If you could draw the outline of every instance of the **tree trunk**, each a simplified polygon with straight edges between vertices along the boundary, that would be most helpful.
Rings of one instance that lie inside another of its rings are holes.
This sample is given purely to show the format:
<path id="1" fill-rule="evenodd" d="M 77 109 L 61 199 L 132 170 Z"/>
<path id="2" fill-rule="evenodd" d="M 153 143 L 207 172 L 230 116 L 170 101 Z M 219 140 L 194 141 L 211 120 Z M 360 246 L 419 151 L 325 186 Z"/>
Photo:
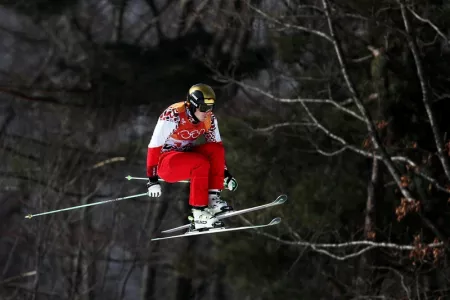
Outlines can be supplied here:
<path id="1" fill-rule="evenodd" d="M 368 186 L 368 195 L 366 205 L 364 228 L 364 236 L 366 240 L 378 241 L 377 232 L 378 225 L 377 214 L 377 206 L 379 207 L 383 198 L 383 188 L 384 184 L 381 161 L 373 158 L 372 165 L 372 170 L 370 180 Z M 374 249 L 361 256 L 359 274 L 365 281 L 370 278 L 369 284 L 366 289 L 365 293 L 377 293 L 380 289 L 382 281 L 376 279 L 382 277 L 378 276 L 380 271 L 371 267 L 379 265 L 378 261 L 380 260 L 378 249 Z"/>
<path id="2" fill-rule="evenodd" d="M 164 195 L 161 200 L 156 206 L 152 203 L 148 204 L 146 215 L 143 228 L 145 228 L 152 233 L 155 229 L 160 228 L 161 223 L 169 207 L 170 199 L 170 194 L 166 196 Z M 143 268 L 141 282 L 142 282 L 141 295 L 141 300 L 155 300 L 159 298 L 156 292 L 156 283 L 155 285 L 157 270 L 160 266 L 156 265 L 151 261 L 147 261 Z M 148 239 L 145 248 L 147 253 L 149 253 L 148 257 L 152 257 L 152 254 L 158 252 L 160 243 L 152 243 Z M 151 219 L 150 217 L 151 211 L 153 213 Z M 149 221 L 150 219 L 153 220 L 149 225 Z"/>
<path id="3" fill-rule="evenodd" d="M 386 145 L 386 131 L 382 124 L 389 119 L 385 108 L 388 104 L 389 99 L 388 94 L 388 80 L 386 70 L 386 58 L 382 49 L 372 49 L 374 57 L 371 68 L 372 85 L 377 96 L 375 101 L 376 105 L 372 109 L 373 118 L 377 125 L 380 136 L 380 140 Z M 364 228 L 364 238 L 367 240 L 378 241 L 377 230 L 380 226 L 378 224 L 377 211 L 381 204 L 384 194 L 384 189 L 383 166 L 381 161 L 373 158 L 371 166 L 371 176 L 368 184 Z M 361 258 L 359 269 L 359 276 L 365 279 L 364 281 L 369 283 L 365 288 L 364 293 L 377 294 L 383 281 L 377 280 L 380 271 L 372 266 L 377 266 L 380 258 L 378 248 L 365 253 Z"/>
<path id="4" fill-rule="evenodd" d="M 74 300 L 90 300 L 93 293 L 91 287 L 94 282 L 93 277 L 95 266 L 90 254 L 94 248 L 94 241 L 90 238 L 91 226 L 90 228 L 91 220 L 90 215 L 87 211 L 87 207 L 80 210 L 80 227 L 76 229 L 75 237 L 78 239 L 76 241 L 78 249 L 73 262 L 74 277 L 72 282 L 73 284 Z M 88 204 L 89 197 L 84 197 L 82 203 L 83 204 Z"/>

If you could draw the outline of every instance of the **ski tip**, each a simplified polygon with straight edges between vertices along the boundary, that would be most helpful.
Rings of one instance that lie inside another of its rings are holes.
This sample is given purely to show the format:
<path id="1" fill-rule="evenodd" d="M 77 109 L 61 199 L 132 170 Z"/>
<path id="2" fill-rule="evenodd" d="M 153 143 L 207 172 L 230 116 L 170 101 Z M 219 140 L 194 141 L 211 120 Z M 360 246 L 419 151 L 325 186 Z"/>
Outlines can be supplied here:
<path id="1" fill-rule="evenodd" d="M 24 217 L 27 219 L 31 219 L 32 218 L 32 214 L 29 214 Z"/>
<path id="2" fill-rule="evenodd" d="M 287 195 L 283 194 L 281 195 L 279 195 L 275 201 L 278 204 L 282 204 L 287 201 L 288 198 Z"/>
<path id="3" fill-rule="evenodd" d="M 131 176 L 129 175 L 125 177 L 127 180 L 131 180 Z"/>
<path id="4" fill-rule="evenodd" d="M 270 225 L 276 225 L 280 223 L 281 222 L 281 218 L 279 217 L 277 217 L 273 219 L 269 224 Z"/>

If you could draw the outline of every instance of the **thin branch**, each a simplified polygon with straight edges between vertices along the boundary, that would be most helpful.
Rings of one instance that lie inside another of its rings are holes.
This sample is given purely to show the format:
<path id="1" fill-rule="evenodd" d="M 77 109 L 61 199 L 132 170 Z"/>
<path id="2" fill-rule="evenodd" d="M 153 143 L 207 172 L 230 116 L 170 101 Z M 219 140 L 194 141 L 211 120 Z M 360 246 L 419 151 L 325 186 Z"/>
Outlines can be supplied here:
<path id="1" fill-rule="evenodd" d="M 306 105 L 305 103 L 301 102 L 301 104 L 310 118 L 314 123 L 316 127 L 323 131 L 326 135 L 334 140 L 335 140 L 349 149 L 357 153 L 366 157 L 374 157 L 374 156 L 371 152 L 365 151 L 355 146 L 348 144 L 346 140 L 341 137 L 336 135 L 329 130 L 319 122 L 315 116 L 314 116 Z M 378 158 L 382 159 L 382 156 Z"/>
<path id="2" fill-rule="evenodd" d="M 325 156 L 327 156 L 329 157 L 338 155 L 342 153 L 349 148 L 346 145 L 338 150 L 330 152 L 328 152 L 318 148 L 316 148 L 317 152 Z"/>
<path id="3" fill-rule="evenodd" d="M 119 157 L 123 156 L 123 153 L 112 153 L 102 152 L 98 150 L 92 151 L 63 144 L 64 145 L 58 145 L 58 147 L 65 151 L 69 150 L 70 151 L 75 151 L 81 153 L 82 155 L 86 155 L 91 156 L 95 155 L 107 157 Z M 28 137 L 24 137 L 20 135 L 10 134 L 5 134 L 5 138 L 14 139 L 14 144 L 17 145 L 19 140 L 22 142 L 33 143 L 33 147 L 37 146 L 36 145 L 44 147 L 50 147 L 54 146 L 51 143 L 42 141 L 35 138 Z"/>
<path id="4" fill-rule="evenodd" d="M 442 31 L 433 23 L 428 19 L 422 17 L 415 12 L 411 7 L 407 7 L 407 8 L 415 18 L 419 20 L 424 23 L 426 23 L 434 29 L 438 35 L 442 37 L 448 44 L 449 42 L 449 40 L 448 39 Z M 408 33 L 408 28 L 407 31 Z"/>
<path id="5" fill-rule="evenodd" d="M 346 108 L 337 102 L 331 99 L 325 99 L 303 98 L 279 98 L 275 96 L 270 93 L 266 92 L 259 88 L 237 81 L 231 80 L 236 84 L 242 87 L 259 93 L 275 101 L 282 103 L 323 103 L 330 104 L 352 116 L 361 121 L 364 121 L 364 118 L 362 116 L 347 108 Z"/>
<path id="6" fill-rule="evenodd" d="M 382 269 L 388 270 L 393 272 L 398 276 L 399 276 L 401 283 L 402 287 L 404 290 L 407 296 L 407 299 L 411 299 L 411 292 L 410 290 L 405 283 L 405 279 L 403 275 L 397 270 L 391 267 L 375 267 L 375 269 L 379 269 L 384 270 Z"/>
<path id="7" fill-rule="evenodd" d="M 82 194 L 65 191 L 62 189 L 58 187 L 54 186 L 50 186 L 48 181 L 40 180 L 15 173 L 10 172 L 6 172 L 0 171 L 0 177 L 12 178 L 15 179 L 22 180 L 34 183 L 50 189 L 58 193 L 62 193 L 66 196 L 80 197 L 84 196 Z M 95 196 L 102 197 L 106 197 L 108 196 L 101 195 L 97 195 Z"/>
<path id="8" fill-rule="evenodd" d="M 259 9 L 250 4 L 250 1 L 247 1 L 247 5 L 253 10 L 260 15 L 270 21 L 281 26 L 282 27 L 289 29 L 295 29 L 313 34 L 321 37 L 324 38 L 329 41 L 332 42 L 332 38 L 328 35 L 320 31 L 309 28 L 302 26 L 292 24 L 283 22 L 276 18 L 271 16 Z"/>
<path id="9" fill-rule="evenodd" d="M 55 298 L 64 299 L 68 299 L 59 293 L 51 293 L 40 291 L 35 290 L 37 289 L 31 288 L 33 289 L 28 288 L 28 285 L 22 285 L 11 283 L 6 286 L 11 287 L 13 287 L 29 294 L 32 294 L 30 295 L 30 299 L 32 299 L 37 295 L 41 296 L 45 296 L 48 299 L 57 299 Z"/>
<path id="10" fill-rule="evenodd" d="M 341 256 L 337 255 L 334 254 L 326 250 L 322 249 L 318 249 L 315 245 L 311 245 L 311 248 L 315 251 L 319 253 L 323 254 L 337 260 L 342 261 L 357 257 L 358 256 L 362 255 L 362 254 L 371 250 L 378 247 L 374 246 L 369 246 L 359 251 L 346 255 Z"/>
<path id="11" fill-rule="evenodd" d="M 2 285 L 9 282 L 14 281 L 18 279 L 22 279 L 28 277 L 35 276 L 37 274 L 36 270 L 31 271 L 27 272 L 18 275 L 16 276 L 10 277 L 0 282 L 0 285 Z"/>
<path id="12" fill-rule="evenodd" d="M 399 0 L 402 16 L 404 24 L 407 34 L 407 38 L 409 46 L 413 55 L 416 67 L 416 71 L 419 79 L 422 93 L 422 97 L 423 103 L 429 119 L 435 142 L 438 154 L 439 159 L 446 175 L 447 179 L 450 180 L 450 170 L 445 152 L 444 151 L 444 145 L 441 139 L 441 134 L 434 115 L 429 98 L 429 92 L 426 86 L 426 82 L 422 64 L 417 46 L 413 39 L 412 30 L 408 18 L 406 14 L 406 8 L 404 3 Z"/>
<path id="13" fill-rule="evenodd" d="M 286 122 L 282 123 L 274 124 L 272 125 L 267 127 L 259 128 L 251 128 L 255 131 L 263 132 L 267 132 L 280 128 L 284 127 L 303 126 L 315 126 L 315 124 L 314 123 L 304 122 Z"/>
<path id="14" fill-rule="evenodd" d="M 8 254 L 8 257 L 4 266 L 3 269 L 1 276 L 3 278 L 9 269 L 11 265 L 12 259 L 13 261 L 13 256 L 16 252 L 17 244 L 18 246 L 19 237 L 16 237 L 16 238 L 12 247 Z"/>
<path id="15" fill-rule="evenodd" d="M 412 245 L 402 245 L 393 243 L 375 242 L 366 240 L 346 242 L 344 243 L 314 243 L 300 240 L 294 241 L 286 240 L 260 230 L 255 230 L 258 234 L 269 238 L 283 244 L 294 246 L 298 246 L 311 248 L 314 251 L 323 254 L 340 261 L 348 260 L 354 258 L 374 249 L 379 248 L 389 249 L 401 251 L 411 251 L 417 249 L 417 247 Z M 325 249 L 344 249 L 362 246 L 364 246 L 364 248 L 358 251 L 345 255 L 340 256 L 332 253 Z M 431 243 L 423 246 L 427 248 L 440 248 L 444 246 L 443 241 L 438 243 Z M 240 217 L 248 224 L 253 224 L 244 217 Z"/>
<path id="16" fill-rule="evenodd" d="M 368 60 L 372 58 L 373 57 L 370 53 L 370 55 L 367 55 L 359 58 L 355 58 L 351 60 L 352 62 L 356 63 L 360 63 Z"/>
<path id="17" fill-rule="evenodd" d="M 124 157 L 112 157 L 114 158 L 110 158 L 97 163 L 92 166 L 91 169 L 94 169 L 102 167 L 108 164 L 109 164 L 121 161 L 126 161 L 126 158 Z"/>
<path id="18" fill-rule="evenodd" d="M 32 86 L 36 81 L 44 72 L 47 68 L 49 64 L 54 56 L 54 46 L 52 45 L 50 45 L 49 49 L 45 58 L 40 66 L 34 75 L 30 77 L 30 78 L 27 83 L 27 86 Z"/>
<path id="19" fill-rule="evenodd" d="M 144 28 L 134 40 L 133 43 L 135 44 L 139 44 L 143 38 L 144 38 L 148 31 L 160 21 L 159 17 L 154 17 L 154 18 L 150 20 L 146 26 Z"/>
<path id="20" fill-rule="evenodd" d="M 6 32 L 8 34 L 12 36 L 16 39 L 20 39 L 30 44 L 38 46 L 42 45 L 46 45 L 50 43 L 49 42 L 48 39 L 47 39 L 36 37 L 24 31 L 21 31 L 4 27 L 4 26 L 0 25 L 0 31 Z"/>
<path id="21" fill-rule="evenodd" d="M 48 96 L 41 96 L 35 95 L 35 96 L 27 94 L 21 91 L 6 87 L 0 87 L 0 93 L 6 93 L 10 95 L 18 97 L 23 99 L 28 100 L 39 102 L 54 104 L 68 106 L 80 107 L 84 107 L 87 105 L 83 105 L 72 103 L 66 103 L 54 97 Z"/>
<path id="22" fill-rule="evenodd" d="M 2 150 L 9 153 L 9 154 L 17 156 L 22 158 L 25 159 L 36 162 L 39 162 L 40 160 L 38 157 L 34 156 L 34 155 L 21 153 L 21 152 L 9 146 L 3 146 L 1 150 L 0 151 Z"/>
<path id="23" fill-rule="evenodd" d="M 335 151 L 326 151 L 322 150 L 316 141 L 312 138 L 308 136 L 308 138 L 309 142 L 313 145 L 316 151 L 316 152 L 328 157 L 335 156 L 340 154 L 347 150 L 349 147 L 346 145 Z"/>
<path id="24" fill-rule="evenodd" d="M 121 0 L 120 4 L 117 6 L 119 6 L 118 10 L 117 7 L 114 11 L 117 23 L 116 26 L 115 34 L 116 36 L 115 41 L 117 42 L 121 42 L 122 40 L 122 36 L 124 27 L 125 15 L 128 3 L 128 0 Z"/>
<path id="25" fill-rule="evenodd" d="M 8 109 L 8 113 L 6 117 L 4 122 L 3 123 L 0 127 L 0 135 L 3 135 L 6 131 L 6 130 L 11 123 L 14 119 L 16 116 L 16 114 L 13 108 L 10 106 Z"/>
<path id="26" fill-rule="evenodd" d="M 211 6 L 208 6 L 210 0 L 203 0 L 202 2 L 198 3 L 196 7 L 194 12 L 190 14 L 190 15 L 185 22 L 185 26 L 181 32 L 181 35 L 185 35 L 189 30 L 191 30 L 196 21 L 201 18 L 201 15 L 203 11 L 208 9 Z"/>
<path id="27" fill-rule="evenodd" d="M 320 8 L 316 6 L 312 5 L 301 5 L 295 4 L 290 2 L 292 1 L 283 0 L 283 3 L 286 8 L 287 8 L 292 12 L 300 10 L 307 10 L 307 9 L 320 12 L 323 13 L 323 10 Z M 292 3 L 294 5 L 295 6 L 291 6 Z"/>
<path id="28" fill-rule="evenodd" d="M 417 247 L 413 245 L 402 245 L 393 243 L 379 242 L 367 241 L 369 240 L 354 241 L 342 243 L 313 243 L 305 241 L 293 241 L 285 240 L 270 234 L 263 232 L 259 231 L 261 235 L 263 235 L 284 244 L 291 245 L 310 247 L 316 249 L 342 249 L 360 246 L 364 246 L 369 247 L 390 249 L 402 251 L 410 251 L 416 249 Z M 438 243 L 433 243 L 422 245 L 427 248 L 439 248 L 443 247 L 444 243 L 440 242 Z"/>
<path id="29" fill-rule="evenodd" d="M 172 4 L 173 0 L 171 1 L 166 1 L 165 5 L 160 9 L 162 10 L 157 11 L 156 7 L 152 2 L 148 1 L 146 1 L 153 13 L 153 18 L 149 21 L 145 27 L 134 40 L 135 45 L 136 44 L 140 43 L 150 29 L 155 26 L 159 26 L 161 19 L 160 17 L 167 8 Z"/>
<path id="30" fill-rule="evenodd" d="M 429 175 L 421 171 L 419 167 L 415 162 L 408 158 L 403 156 L 394 156 L 390 158 L 394 161 L 401 161 L 406 163 L 411 166 L 416 174 L 425 179 L 431 183 L 438 189 L 442 191 L 450 194 L 449 190 L 443 186 L 439 184 L 437 180 L 433 178 Z"/>
<path id="31" fill-rule="evenodd" d="M 415 286 L 416 286 L 417 299 L 420 300 L 421 300 L 419 286 L 420 288 L 419 279 L 419 275 L 416 275 L 415 277 L 416 281 L 415 284 L 416 282 Z"/>

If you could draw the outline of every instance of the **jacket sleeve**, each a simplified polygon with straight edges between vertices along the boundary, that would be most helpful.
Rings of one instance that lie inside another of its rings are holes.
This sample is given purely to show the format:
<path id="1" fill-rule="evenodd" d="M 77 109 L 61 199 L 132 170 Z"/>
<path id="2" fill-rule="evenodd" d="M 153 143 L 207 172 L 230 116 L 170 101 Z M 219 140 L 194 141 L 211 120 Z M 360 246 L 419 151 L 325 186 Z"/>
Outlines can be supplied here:
<path id="1" fill-rule="evenodd" d="M 147 160 L 147 175 L 149 178 L 152 177 L 157 176 L 157 169 L 161 150 L 169 136 L 177 129 L 179 121 L 176 111 L 168 109 L 160 116 L 156 125 L 151 139 L 148 145 Z M 166 117 L 170 115 L 173 117 Z"/>
<path id="2" fill-rule="evenodd" d="M 222 143 L 222 141 L 218 125 L 218 123 L 217 119 L 213 113 L 211 116 L 211 125 L 208 131 L 204 134 L 206 142 L 207 143 L 217 142 L 218 143 Z"/>
<path id="3" fill-rule="evenodd" d="M 206 142 L 207 143 L 218 143 L 223 144 L 220 133 L 217 119 L 213 113 L 211 116 L 211 125 L 208 131 L 204 134 Z M 223 169 L 227 170 L 227 165 L 225 160 L 225 168 Z"/>

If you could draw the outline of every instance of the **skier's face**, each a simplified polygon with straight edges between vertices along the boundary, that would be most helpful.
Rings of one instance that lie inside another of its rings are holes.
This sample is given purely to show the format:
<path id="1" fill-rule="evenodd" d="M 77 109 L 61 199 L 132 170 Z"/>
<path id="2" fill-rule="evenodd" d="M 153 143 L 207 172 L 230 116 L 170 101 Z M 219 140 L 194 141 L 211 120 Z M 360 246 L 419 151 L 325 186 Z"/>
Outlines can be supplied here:
<path id="1" fill-rule="evenodd" d="M 212 111 L 203 112 L 198 109 L 196 109 L 195 114 L 196 118 L 200 121 L 203 122 L 206 118 L 211 112 Z"/>
<path id="2" fill-rule="evenodd" d="M 213 102 L 211 103 L 203 103 L 199 104 L 197 108 L 196 107 L 195 115 L 198 120 L 202 122 L 205 120 L 208 115 L 209 114 L 210 114 L 213 109 L 214 105 Z"/>

